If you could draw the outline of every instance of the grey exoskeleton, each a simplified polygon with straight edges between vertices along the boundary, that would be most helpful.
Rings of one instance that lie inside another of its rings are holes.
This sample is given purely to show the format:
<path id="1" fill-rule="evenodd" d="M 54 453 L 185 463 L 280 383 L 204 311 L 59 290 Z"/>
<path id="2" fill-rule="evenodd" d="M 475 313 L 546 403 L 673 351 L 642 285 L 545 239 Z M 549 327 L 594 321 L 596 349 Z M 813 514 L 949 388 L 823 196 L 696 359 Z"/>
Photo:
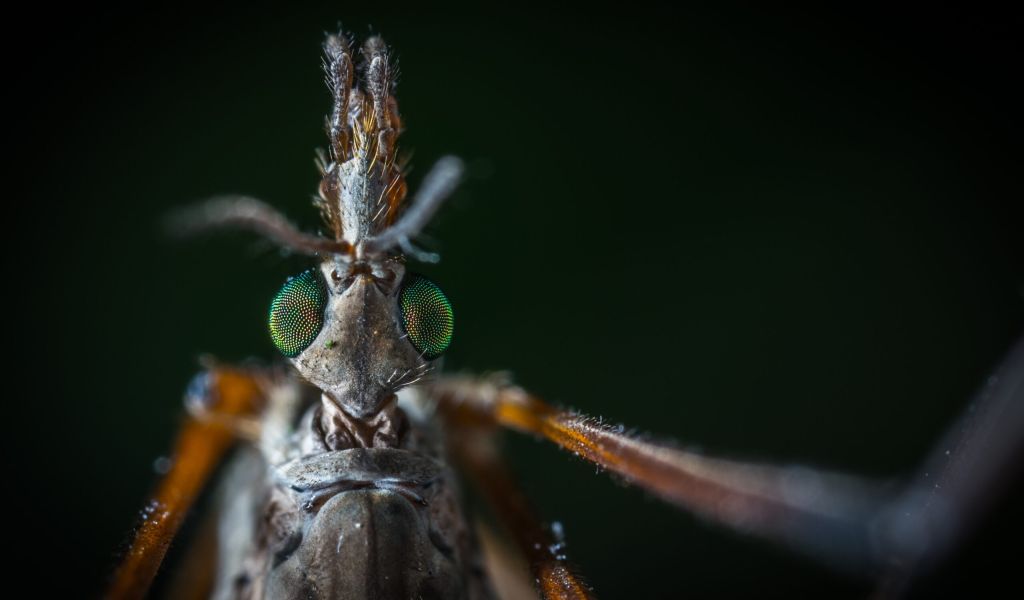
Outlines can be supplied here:
<path id="1" fill-rule="evenodd" d="M 591 599 L 591 590 L 567 565 L 560 527 L 541 525 L 505 467 L 493 442 L 495 428 L 505 427 L 542 437 L 668 502 L 736 530 L 776 541 L 850 574 L 879 582 L 880 597 L 897 597 L 943 558 L 974 522 L 968 516 L 988 501 L 1004 468 L 1019 458 L 1024 420 L 1024 344 L 1018 345 L 922 468 L 925 475 L 899 488 L 820 470 L 722 459 L 643 439 L 577 412 L 554 408 L 500 377 L 436 376 L 433 365 L 453 339 L 452 305 L 437 285 L 407 268 L 406 259 L 433 260 L 411 243 L 454 188 L 463 170 L 458 158 L 443 158 L 431 169 L 410 203 L 395 147 L 401 127 L 386 48 L 378 38 L 367 40 L 357 57 L 343 34 L 326 37 L 324 66 L 334 103 L 326 124 L 330 149 L 320 160 L 322 175 L 317 202 L 331 235 L 304 234 L 265 203 L 245 197 L 216 198 L 180 218 L 178 229 L 237 226 L 257 231 L 287 249 L 315 257 L 317 266 L 288 280 L 272 302 L 268 315 L 271 339 L 290 364 L 286 369 L 211 364 L 188 390 L 189 418 L 179 435 L 169 471 L 161 481 L 107 594 L 116 600 L 144 597 L 186 512 L 222 457 L 238 438 L 244 441 L 220 484 L 216 550 L 186 570 L 176 589 L 218 599 L 477 599 L 540 596 L 548 600 Z M 459 486 L 451 463 L 473 481 L 519 550 L 519 556 L 475 533 L 460 503 Z"/>
<path id="2" fill-rule="evenodd" d="M 303 379 L 321 391 L 319 401 L 306 409 L 296 384 L 279 380 L 271 390 L 256 449 L 235 464 L 234 484 L 227 488 L 224 524 L 214 598 L 306 598 L 343 599 L 386 598 L 488 598 L 474 542 L 460 508 L 455 477 L 445 462 L 442 440 L 414 393 L 399 398 L 399 391 L 422 378 L 452 335 L 451 309 L 442 293 L 431 282 L 407 272 L 402 251 L 425 223 L 458 181 L 462 168 L 457 158 L 442 159 L 428 176 L 411 209 L 398 216 L 407 189 L 395 155 L 400 127 L 386 47 L 375 37 L 363 46 L 357 85 L 348 39 L 333 34 L 325 43 L 325 71 L 335 102 L 327 124 L 331 144 L 329 156 L 323 158 L 318 202 L 334 239 L 288 239 L 288 246 L 320 256 L 319 268 L 288 281 L 271 308 L 270 329 L 275 342 Z M 207 220 L 237 220 L 262 209 L 255 201 L 232 199 L 208 208 Z"/>

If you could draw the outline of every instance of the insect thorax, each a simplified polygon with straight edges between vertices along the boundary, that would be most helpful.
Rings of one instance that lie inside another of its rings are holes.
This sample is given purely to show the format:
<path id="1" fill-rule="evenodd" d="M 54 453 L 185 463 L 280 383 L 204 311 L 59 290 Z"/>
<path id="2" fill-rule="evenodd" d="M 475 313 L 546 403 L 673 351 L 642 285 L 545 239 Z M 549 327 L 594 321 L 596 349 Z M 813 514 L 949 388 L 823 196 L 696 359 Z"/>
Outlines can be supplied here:
<path id="1" fill-rule="evenodd" d="M 295 379 L 275 382 L 265 432 L 257 447 L 246 448 L 232 463 L 219 495 L 223 506 L 218 575 L 213 597 L 221 600 L 249 598 L 323 598 L 332 600 L 374 598 L 463 598 L 475 600 L 492 596 L 479 562 L 479 554 L 460 505 L 456 476 L 445 461 L 442 435 L 424 408 L 427 404 L 411 390 L 402 394 L 403 433 L 399 448 L 359 447 L 330 451 L 322 445 L 317 430 L 323 409 L 312 397 L 299 401 L 301 386 Z M 304 405 L 303 415 L 291 428 L 292 415 Z"/>

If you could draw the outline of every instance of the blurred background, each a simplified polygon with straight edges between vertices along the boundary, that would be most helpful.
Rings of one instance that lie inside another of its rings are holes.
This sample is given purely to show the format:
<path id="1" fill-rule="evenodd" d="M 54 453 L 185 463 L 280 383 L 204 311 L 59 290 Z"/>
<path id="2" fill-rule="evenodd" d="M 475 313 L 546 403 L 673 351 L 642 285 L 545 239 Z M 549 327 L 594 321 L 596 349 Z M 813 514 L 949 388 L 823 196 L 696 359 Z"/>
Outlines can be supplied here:
<path id="1" fill-rule="evenodd" d="M 329 97 L 321 79 L 318 44 L 339 21 L 360 39 L 379 31 L 393 48 L 402 70 L 396 93 L 407 130 L 400 143 L 412 156 L 412 190 L 435 159 L 450 152 L 469 162 L 470 176 L 421 241 L 443 261 L 418 268 L 443 286 L 457 309 L 456 335 L 444 365 L 450 371 L 510 370 L 518 382 L 548 399 L 711 454 L 830 468 L 893 480 L 910 475 L 1022 330 L 1024 326 L 1019 21 L 1002 14 L 857 8 L 775 11 L 741 6 L 632 14 L 549 11 L 499 14 L 332 3 L 299 9 L 258 2 L 235 7 L 98 9 L 26 20 L 27 41 L 6 40 L 17 110 L 7 113 L 16 153 L 7 241 L 15 349 L 7 426 L 15 538 L 42 589 L 86 598 L 98 594 L 155 479 L 153 461 L 167 452 L 182 414 L 181 393 L 204 352 L 226 361 L 278 359 L 264 327 L 267 305 L 285 278 L 310 266 L 242 233 L 180 242 L 165 237 L 159 222 L 169 211 L 216 194 L 242 193 L 265 199 L 310 231 L 320 224 L 310 201 L 318 180 L 313 162 Z M 762 541 L 719 529 L 621 484 L 549 445 L 509 434 L 508 457 L 544 516 L 564 524 L 570 556 L 604 599 L 739 596 L 862 597 L 871 588 Z M 917 595 L 967 596 L 984 582 L 1012 582 L 1016 561 L 999 549 L 1021 532 L 1020 472 L 1006 474 L 1011 492 L 947 568 L 915 589 Z"/>

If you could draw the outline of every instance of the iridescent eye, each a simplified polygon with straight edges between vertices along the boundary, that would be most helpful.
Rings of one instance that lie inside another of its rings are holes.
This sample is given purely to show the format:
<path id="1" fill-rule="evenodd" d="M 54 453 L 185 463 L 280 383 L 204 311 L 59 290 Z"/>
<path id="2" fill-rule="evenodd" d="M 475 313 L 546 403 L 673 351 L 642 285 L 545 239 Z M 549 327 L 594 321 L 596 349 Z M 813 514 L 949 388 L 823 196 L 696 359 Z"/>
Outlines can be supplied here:
<path id="1" fill-rule="evenodd" d="M 273 299 L 269 312 L 269 329 L 273 342 L 280 352 L 287 357 L 293 357 L 299 354 L 313 342 L 323 326 L 327 295 L 326 288 L 319 274 L 314 270 L 309 270 L 289 279 Z"/>
<path id="2" fill-rule="evenodd" d="M 412 274 L 406 279 L 400 294 L 399 302 L 404 327 L 413 346 L 426 360 L 431 360 L 441 355 L 450 344 L 453 333 L 454 317 L 451 303 L 437 285 L 424 277 Z"/>

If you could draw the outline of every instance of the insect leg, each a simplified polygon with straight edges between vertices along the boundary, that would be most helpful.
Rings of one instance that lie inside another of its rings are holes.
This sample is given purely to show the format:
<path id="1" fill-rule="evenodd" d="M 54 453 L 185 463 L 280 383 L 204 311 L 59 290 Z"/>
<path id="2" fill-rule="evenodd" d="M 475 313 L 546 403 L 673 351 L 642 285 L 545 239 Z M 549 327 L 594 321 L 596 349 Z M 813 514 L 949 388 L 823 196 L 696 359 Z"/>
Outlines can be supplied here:
<path id="1" fill-rule="evenodd" d="M 998 369 L 991 374 L 961 416 L 934 448 L 913 482 L 886 510 L 881 520 L 885 534 L 882 543 L 889 557 L 889 567 L 877 597 L 899 597 L 904 595 L 916 579 L 926 575 L 936 567 L 977 524 L 994 503 L 1000 492 L 1011 485 L 1024 466 L 1024 339 L 1018 341 Z"/>
<path id="2" fill-rule="evenodd" d="M 211 597 L 217 577 L 217 571 L 219 567 L 218 528 L 221 515 L 218 511 L 209 511 L 201 516 L 197 529 L 188 543 L 188 547 L 181 559 L 181 563 L 175 566 L 174 572 L 167 586 L 166 598 L 177 600 L 207 600 Z"/>
<path id="3" fill-rule="evenodd" d="M 529 501 L 516 483 L 512 474 L 502 459 L 494 438 L 496 433 L 493 426 L 480 427 L 481 423 L 474 419 L 459 423 L 460 414 L 452 412 L 441 412 L 447 417 L 450 431 L 449 446 L 460 465 L 469 474 L 508 530 L 527 559 L 539 592 L 545 600 L 585 600 L 593 598 L 590 588 L 572 571 L 566 561 L 560 532 L 544 526 L 535 516 Z"/>
<path id="4" fill-rule="evenodd" d="M 640 439 L 585 415 L 553 407 L 515 386 L 495 379 L 441 378 L 427 385 L 430 395 L 439 399 L 438 410 L 458 422 L 500 425 L 546 438 L 565 449 L 674 504 L 734 528 L 784 542 L 830 564 L 857 573 L 875 572 L 878 567 L 870 523 L 885 499 L 875 486 L 852 477 L 800 467 L 782 467 L 709 457 L 669 445 Z"/>
<path id="5" fill-rule="evenodd" d="M 112 600 L 138 599 L 145 595 L 173 538 L 182 524 L 186 513 L 224 453 L 232 444 L 239 430 L 232 426 L 262 409 L 269 380 L 267 372 L 257 370 L 216 366 L 198 376 L 189 391 L 190 414 L 179 432 L 172 455 L 170 469 L 158 484 L 143 512 L 143 520 L 136 531 L 130 547 L 114 575 L 106 597 Z M 203 404 L 205 417 L 197 417 L 195 407 Z"/>

